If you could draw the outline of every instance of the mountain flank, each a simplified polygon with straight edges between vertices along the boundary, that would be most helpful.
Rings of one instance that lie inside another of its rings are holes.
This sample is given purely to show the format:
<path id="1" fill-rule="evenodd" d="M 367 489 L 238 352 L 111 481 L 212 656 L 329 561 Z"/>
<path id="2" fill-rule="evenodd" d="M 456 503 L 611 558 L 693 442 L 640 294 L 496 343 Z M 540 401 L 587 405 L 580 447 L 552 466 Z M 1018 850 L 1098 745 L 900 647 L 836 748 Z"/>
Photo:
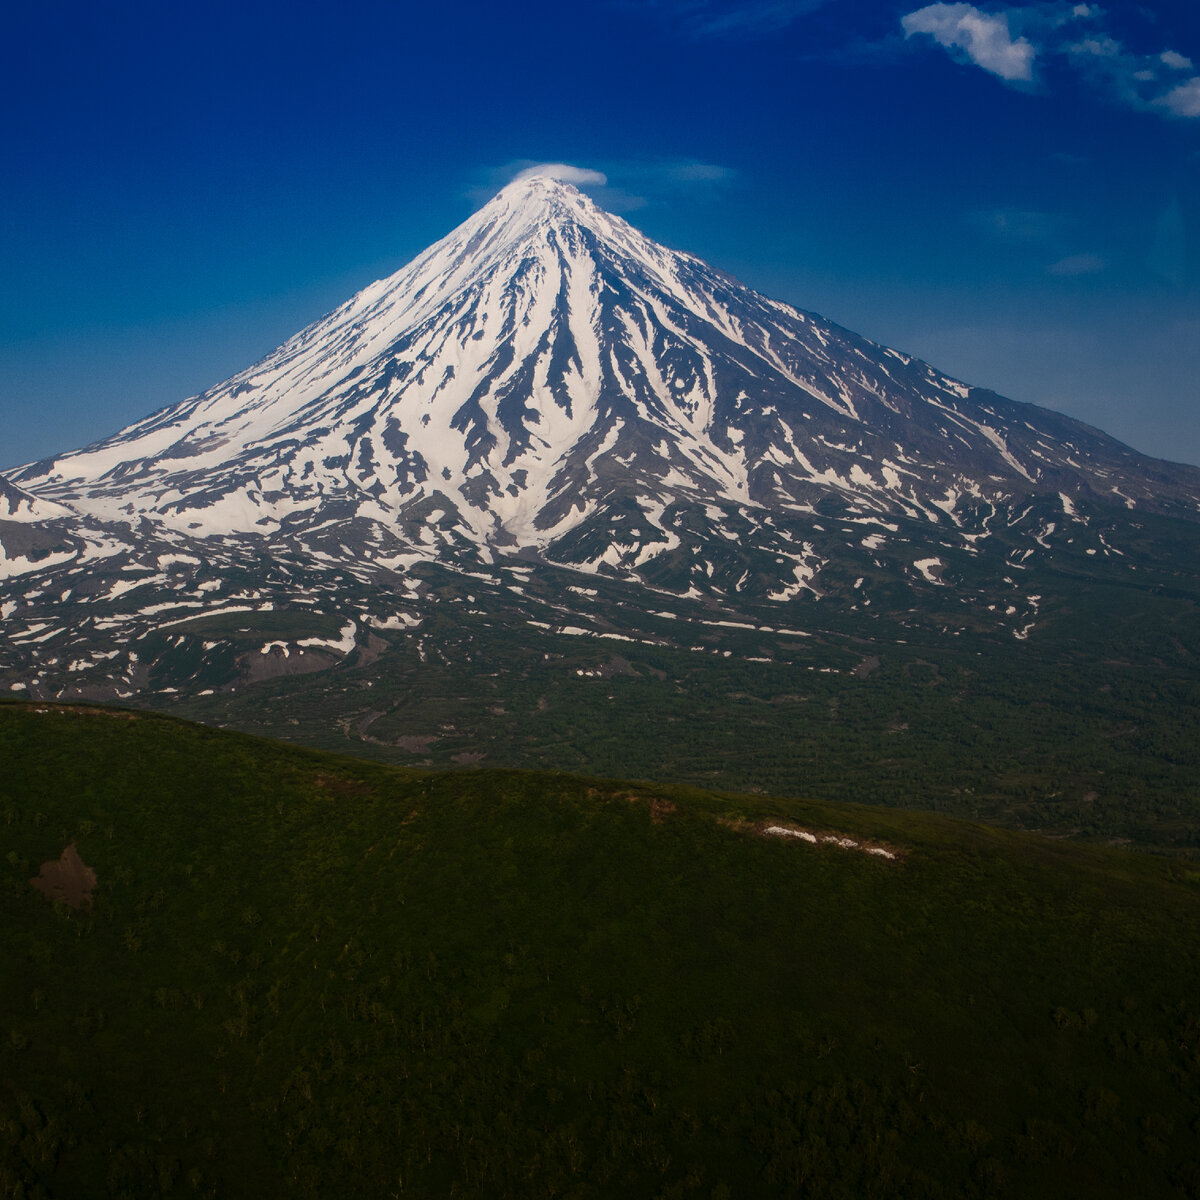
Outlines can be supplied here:
<path id="1" fill-rule="evenodd" d="M 225 383 L 151 415 L 98 444 L 4 473 L 0 495 L 0 692 L 32 698 L 133 703 L 408 765 L 537 766 L 953 810 L 1025 827 L 1190 851 L 1200 844 L 1196 603 L 1200 598 L 1200 469 L 1151 459 L 1068 417 L 1001 397 L 746 287 L 693 256 L 658 245 L 566 183 L 538 174 L 517 180 L 446 237 Z"/>

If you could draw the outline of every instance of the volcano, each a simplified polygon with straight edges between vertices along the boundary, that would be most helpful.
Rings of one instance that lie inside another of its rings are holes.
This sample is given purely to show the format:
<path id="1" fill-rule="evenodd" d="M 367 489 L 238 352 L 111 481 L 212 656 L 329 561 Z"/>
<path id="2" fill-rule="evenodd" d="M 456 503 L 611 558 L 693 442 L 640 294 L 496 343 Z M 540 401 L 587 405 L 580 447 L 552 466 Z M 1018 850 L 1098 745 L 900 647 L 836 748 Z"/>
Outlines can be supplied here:
<path id="1" fill-rule="evenodd" d="M 462 610 L 520 621 L 522 628 L 632 638 L 651 615 L 677 622 L 650 640 L 687 647 L 697 612 L 711 626 L 803 632 L 902 630 L 923 619 L 948 636 L 970 629 L 1025 641 L 1047 622 L 1045 569 L 1075 592 L 1100 569 L 1124 579 L 1190 578 L 1192 552 L 1163 551 L 1162 527 L 1174 546 L 1193 546 L 1200 516 L 1200 469 L 1154 460 L 1071 418 L 956 381 L 921 361 L 752 290 L 694 256 L 658 245 L 566 182 L 535 170 L 516 179 L 453 232 L 238 375 L 89 447 L 12 470 L 0 482 L 0 574 L 6 638 L 0 653 L 0 685 L 37 695 L 196 696 L 367 661 L 425 624 L 432 607 L 460 591 L 435 579 L 477 580 Z"/>

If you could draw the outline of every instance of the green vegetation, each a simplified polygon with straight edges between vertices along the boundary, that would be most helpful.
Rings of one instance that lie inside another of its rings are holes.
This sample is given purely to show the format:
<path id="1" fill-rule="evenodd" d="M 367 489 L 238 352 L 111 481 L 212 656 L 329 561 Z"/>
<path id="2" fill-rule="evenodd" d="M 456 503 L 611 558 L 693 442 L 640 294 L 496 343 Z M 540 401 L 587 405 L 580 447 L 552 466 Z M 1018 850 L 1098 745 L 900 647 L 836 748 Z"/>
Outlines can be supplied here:
<path id="1" fill-rule="evenodd" d="M 1200 874 L 1193 863 L 1089 847 L 898 810 L 717 795 L 676 787 L 492 770 L 435 774 L 346 759 L 154 716 L 3 703 L 0 729 L 0 1197 L 292 1196 L 837 1197 L 1197 1197 L 1200 1189 Z M 71 842 L 99 879 L 90 909 L 49 902 L 28 881 Z M 892 847 L 899 859 L 761 835 L 774 821 Z"/>
<path id="2" fill-rule="evenodd" d="M 956 594 L 944 597 L 945 609 L 907 613 L 903 625 L 842 611 L 829 599 L 758 613 L 755 621 L 800 629 L 797 636 L 712 624 L 725 614 L 696 605 L 691 620 L 655 618 L 629 589 L 595 580 L 594 619 L 625 631 L 620 640 L 557 635 L 480 598 L 482 583 L 430 574 L 440 588 L 418 630 L 381 633 L 390 644 L 332 671 L 263 682 L 198 698 L 143 698 L 193 719 L 393 763 L 451 768 L 459 764 L 549 769 L 936 811 L 1026 829 L 1192 854 L 1200 852 L 1200 632 L 1195 599 L 1164 594 L 1162 584 L 1073 587 L 1068 598 L 1053 599 L 1055 581 L 1032 573 L 1025 590 L 1043 594 L 1036 632 L 1029 641 L 972 630 L 946 634 L 976 618 Z M 562 573 L 527 585 L 549 602 L 562 593 Z M 488 611 L 472 612 L 468 595 Z"/>

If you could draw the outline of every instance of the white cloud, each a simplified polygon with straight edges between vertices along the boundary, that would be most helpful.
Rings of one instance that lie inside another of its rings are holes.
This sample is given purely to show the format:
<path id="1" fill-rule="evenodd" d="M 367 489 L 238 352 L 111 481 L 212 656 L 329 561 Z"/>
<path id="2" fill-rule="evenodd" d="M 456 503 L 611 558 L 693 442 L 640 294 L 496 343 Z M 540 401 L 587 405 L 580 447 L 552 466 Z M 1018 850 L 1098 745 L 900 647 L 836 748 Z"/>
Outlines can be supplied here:
<path id="1" fill-rule="evenodd" d="M 541 176 L 557 179 L 588 190 L 599 200 L 602 193 L 606 192 L 607 176 L 601 171 L 561 162 L 541 162 L 525 158 L 511 161 L 503 165 L 484 169 L 479 172 L 475 183 L 466 189 L 466 194 L 475 206 L 479 207 L 490 201 L 501 188 L 518 179 Z M 638 205 L 634 204 L 623 207 L 622 212 Z"/>
<path id="2" fill-rule="evenodd" d="M 928 34 L 950 52 L 959 52 L 975 64 L 1007 81 L 1031 81 L 1033 62 L 1037 52 L 1036 47 L 1024 37 L 1013 38 L 1008 22 L 1003 14 L 988 14 L 968 3 L 936 3 L 904 16 L 901 22 L 907 38 L 917 34 Z"/>
<path id="3" fill-rule="evenodd" d="M 1187 118 L 1200 117 L 1200 76 L 1194 76 L 1157 99 L 1154 103 L 1158 104 L 1175 116 Z"/>
<path id="4" fill-rule="evenodd" d="M 526 167 L 513 176 L 514 180 L 538 177 L 548 178 L 580 186 L 605 186 L 608 181 L 607 176 L 602 172 L 565 163 L 537 163 Z"/>
<path id="5" fill-rule="evenodd" d="M 1047 0 L 985 11 L 969 3 L 934 3 L 900 18 L 906 37 L 925 33 L 958 59 L 968 61 L 1015 85 L 1032 82 L 1034 62 L 1055 58 L 1066 62 L 1079 76 L 1118 103 L 1135 110 L 1183 118 L 1200 118 L 1200 75 L 1179 83 L 1176 72 L 1192 70 L 1192 59 L 1172 48 L 1152 54 L 1131 51 L 1103 27 L 1105 12 L 1097 5 Z"/>
<path id="6" fill-rule="evenodd" d="M 564 163 L 534 163 L 513 175 L 513 180 L 536 178 L 548 178 L 567 183 L 587 191 L 602 208 L 612 213 L 625 213 L 635 211 L 646 206 L 648 201 L 645 197 L 620 187 L 609 186 L 607 174 L 597 170 Z"/>
<path id="7" fill-rule="evenodd" d="M 466 194 L 477 207 L 487 203 L 499 189 L 516 180 L 543 177 L 569 183 L 584 190 L 605 210 L 615 213 L 633 212 L 685 190 L 692 196 L 706 194 L 736 178 L 734 169 L 694 159 L 679 159 L 634 163 L 630 162 L 610 164 L 610 173 L 564 162 L 539 162 L 529 159 L 517 159 L 479 172 L 477 183 L 467 189 Z"/>
<path id="8" fill-rule="evenodd" d="M 1085 55 L 1100 59 L 1112 59 L 1118 57 L 1121 53 L 1121 44 L 1114 39 L 1105 35 L 1084 39 L 1067 47 L 1070 53 L 1078 55 Z"/>
<path id="9" fill-rule="evenodd" d="M 1065 277 L 1075 277 L 1096 274 L 1105 270 L 1108 265 L 1107 260 L 1100 255 L 1093 253 L 1081 253 L 1061 258 L 1047 268 L 1049 274 Z"/>
<path id="10" fill-rule="evenodd" d="M 1185 119 L 1200 117 L 1200 77 L 1195 76 L 1172 86 L 1172 81 L 1179 78 L 1174 72 L 1190 69 L 1192 60 L 1172 49 L 1151 56 L 1133 53 L 1117 40 L 1104 36 L 1071 43 L 1065 49 L 1068 60 L 1082 75 L 1122 104 L 1135 110 L 1164 113 Z"/>

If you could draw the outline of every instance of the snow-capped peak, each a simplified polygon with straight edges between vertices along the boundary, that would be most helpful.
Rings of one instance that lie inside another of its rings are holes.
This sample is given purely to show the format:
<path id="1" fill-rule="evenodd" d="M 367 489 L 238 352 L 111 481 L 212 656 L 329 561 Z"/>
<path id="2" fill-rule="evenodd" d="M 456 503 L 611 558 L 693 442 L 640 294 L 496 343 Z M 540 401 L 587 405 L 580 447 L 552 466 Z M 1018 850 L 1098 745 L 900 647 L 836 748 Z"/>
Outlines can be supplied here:
<path id="1" fill-rule="evenodd" d="M 631 502 L 661 536 L 646 554 L 666 553 L 678 542 L 661 515 L 674 503 L 711 501 L 762 509 L 808 510 L 832 494 L 863 512 L 955 521 L 960 509 L 995 495 L 1088 490 L 1136 503 L 1159 504 L 1162 486 L 1135 453 L 1065 418 L 972 390 L 907 357 L 754 292 L 699 260 L 656 244 L 560 176 L 583 169 L 551 167 L 522 173 L 469 218 L 394 274 L 369 286 L 247 370 L 214 389 L 163 410 L 97 445 L 11 473 L 22 486 L 92 517 L 134 524 L 144 521 L 181 533 L 297 537 L 333 521 L 368 519 L 415 555 L 438 557 L 448 539 L 483 556 L 519 550 L 623 560 L 620 552 L 576 547 L 580 529 Z"/>

